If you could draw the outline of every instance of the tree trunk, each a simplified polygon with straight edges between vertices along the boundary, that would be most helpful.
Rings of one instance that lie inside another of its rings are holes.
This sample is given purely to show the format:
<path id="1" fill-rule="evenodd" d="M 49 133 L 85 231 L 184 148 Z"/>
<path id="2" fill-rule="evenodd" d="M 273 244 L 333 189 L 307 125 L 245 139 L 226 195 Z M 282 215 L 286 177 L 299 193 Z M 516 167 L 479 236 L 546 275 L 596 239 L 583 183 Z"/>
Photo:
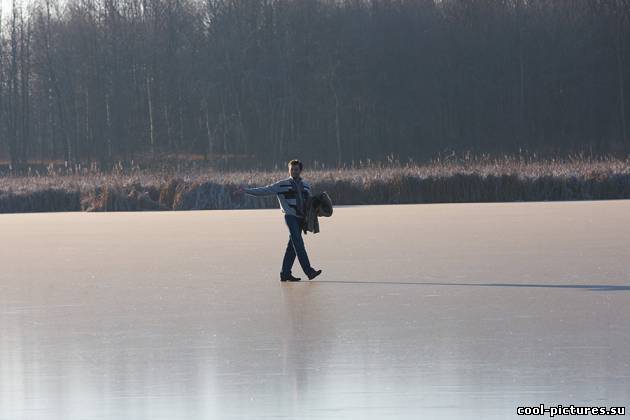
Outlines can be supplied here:
<path id="1" fill-rule="evenodd" d="M 147 99 L 148 105 L 149 127 L 150 150 L 152 155 L 155 153 L 154 128 L 153 115 L 152 108 L 151 89 L 149 76 L 147 73 L 146 78 Z"/>
<path id="2" fill-rule="evenodd" d="M 624 67 L 624 38 L 622 35 L 623 26 L 622 25 L 623 14 L 617 18 L 618 23 L 617 28 L 617 39 L 616 52 L 618 76 L 619 104 L 619 114 L 621 125 L 621 140 L 623 145 L 625 146 L 627 141 L 627 127 L 625 107 L 625 92 Z"/>

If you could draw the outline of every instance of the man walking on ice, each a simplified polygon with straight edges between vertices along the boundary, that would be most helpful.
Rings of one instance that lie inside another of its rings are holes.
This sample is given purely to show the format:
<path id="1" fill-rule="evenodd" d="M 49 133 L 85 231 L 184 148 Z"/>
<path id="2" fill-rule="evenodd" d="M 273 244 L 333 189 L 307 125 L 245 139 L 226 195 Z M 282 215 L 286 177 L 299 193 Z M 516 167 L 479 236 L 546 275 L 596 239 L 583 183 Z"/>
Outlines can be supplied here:
<path id="1" fill-rule="evenodd" d="M 310 193 L 310 184 L 300 177 L 303 166 L 301 161 L 294 159 L 288 163 L 289 177 L 263 187 L 249 188 L 240 187 L 234 193 L 239 194 L 245 193 L 254 196 L 263 196 L 276 194 L 287 226 L 289 230 L 289 239 L 283 260 L 280 276 L 281 281 L 298 281 L 302 279 L 292 276 L 291 271 L 296 255 L 304 272 L 310 280 L 322 273 L 322 269 L 316 270 L 311 267 L 302 236 L 302 228 L 304 221 L 306 209 L 306 202 Z"/>

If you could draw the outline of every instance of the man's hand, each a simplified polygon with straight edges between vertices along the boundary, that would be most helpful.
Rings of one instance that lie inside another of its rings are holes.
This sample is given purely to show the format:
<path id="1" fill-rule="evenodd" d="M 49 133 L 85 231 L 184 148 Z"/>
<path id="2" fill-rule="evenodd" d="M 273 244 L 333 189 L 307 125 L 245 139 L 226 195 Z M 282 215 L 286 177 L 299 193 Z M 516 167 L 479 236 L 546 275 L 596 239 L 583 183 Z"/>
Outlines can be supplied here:
<path id="1" fill-rule="evenodd" d="M 244 186 L 239 186 L 238 189 L 232 192 L 232 195 L 238 196 L 242 196 L 242 195 L 245 191 L 246 190 L 242 187 Z"/>

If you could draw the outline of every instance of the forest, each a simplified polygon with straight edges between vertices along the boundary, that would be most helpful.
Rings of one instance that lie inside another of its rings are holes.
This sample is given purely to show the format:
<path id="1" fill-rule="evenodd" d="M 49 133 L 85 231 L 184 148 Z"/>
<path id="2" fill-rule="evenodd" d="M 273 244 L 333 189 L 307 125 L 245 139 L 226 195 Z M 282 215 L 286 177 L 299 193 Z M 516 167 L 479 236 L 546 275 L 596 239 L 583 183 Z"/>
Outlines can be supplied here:
<path id="1" fill-rule="evenodd" d="M 527 150 L 541 155 L 577 153 L 608 153 L 620 155 L 630 152 L 628 106 L 630 67 L 630 0 L 307 0 L 39 0 L 23 3 L 13 0 L 11 10 L 2 10 L 0 50 L 0 158 L 14 166 L 36 161 L 109 165 L 113 162 L 170 154 L 202 156 L 206 160 L 232 157 L 272 168 L 296 156 L 306 163 L 315 161 L 332 166 L 365 159 L 379 160 L 387 156 L 422 161 L 448 150 L 498 154 Z"/>

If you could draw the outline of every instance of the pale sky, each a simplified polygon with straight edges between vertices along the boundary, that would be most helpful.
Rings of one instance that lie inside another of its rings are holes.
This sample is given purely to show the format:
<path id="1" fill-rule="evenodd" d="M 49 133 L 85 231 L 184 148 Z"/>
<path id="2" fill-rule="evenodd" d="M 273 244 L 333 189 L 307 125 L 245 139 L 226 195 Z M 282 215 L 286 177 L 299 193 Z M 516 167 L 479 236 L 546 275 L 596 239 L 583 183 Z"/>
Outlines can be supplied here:
<path id="1" fill-rule="evenodd" d="M 7 23 L 6 22 L 5 18 L 10 14 L 12 5 L 12 0 L 1 0 L 2 9 L 3 23 Z M 32 0 L 16 0 L 16 2 L 19 6 L 20 3 L 24 5 L 30 4 Z"/>
<path id="2" fill-rule="evenodd" d="M 12 5 L 12 0 L 1 0 L 3 21 L 6 22 L 6 17 L 10 14 Z M 15 0 L 18 5 L 22 4 L 23 7 L 34 2 L 34 0 Z M 60 3 L 64 3 L 64 0 L 61 0 Z"/>

